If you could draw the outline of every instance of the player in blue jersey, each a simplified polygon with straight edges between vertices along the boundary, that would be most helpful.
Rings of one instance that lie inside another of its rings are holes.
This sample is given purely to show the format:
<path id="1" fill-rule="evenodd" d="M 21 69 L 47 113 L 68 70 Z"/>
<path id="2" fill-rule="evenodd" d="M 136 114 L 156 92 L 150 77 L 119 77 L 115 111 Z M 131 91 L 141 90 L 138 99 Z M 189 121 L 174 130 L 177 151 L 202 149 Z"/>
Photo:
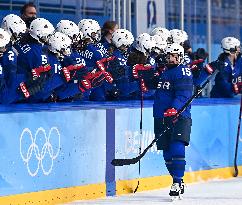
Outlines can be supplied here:
<path id="1" fill-rule="evenodd" d="M 232 82 L 233 78 L 237 75 L 238 70 L 240 70 L 241 64 L 241 58 L 240 54 L 238 50 L 240 46 L 240 41 L 237 39 L 233 37 L 224 37 L 226 38 L 222 39 L 221 44 L 223 51 L 224 52 L 219 55 L 218 60 L 223 63 L 222 68 L 221 68 L 219 73 L 216 75 L 215 79 L 215 83 L 210 93 L 210 97 L 217 98 L 230 98 L 234 97 L 235 93 L 234 87 Z"/>
<path id="2" fill-rule="evenodd" d="M 16 56 L 8 47 L 9 42 L 10 44 L 10 35 L 4 30 L 0 28 L 0 101 L 2 104 L 4 99 L 8 94 L 7 89 L 8 91 L 8 85 L 12 80 L 11 72 L 16 69 Z"/>
<path id="3" fill-rule="evenodd" d="M 73 22 L 68 20 L 61 20 L 57 25 L 56 30 L 67 35 L 72 41 L 72 46 L 71 53 L 69 56 L 65 56 L 61 62 L 61 64 L 63 68 L 62 70 L 65 77 L 66 82 L 63 86 L 59 87 L 56 91 L 57 97 L 58 95 L 58 100 L 63 101 L 67 101 L 80 100 L 82 97 L 82 93 L 90 89 L 91 87 L 91 83 L 89 79 L 85 79 L 88 73 L 87 68 L 84 66 L 86 65 L 85 61 L 81 55 L 79 54 L 78 50 L 82 49 L 83 48 L 79 47 L 82 42 L 83 35 L 81 31 L 79 31 L 79 27 Z"/>
<path id="4" fill-rule="evenodd" d="M 56 101 L 56 97 L 55 90 L 61 86 L 65 83 L 65 79 L 63 75 L 62 66 L 60 62 L 64 57 L 65 56 L 67 56 L 71 54 L 71 40 L 68 36 L 64 34 L 59 32 L 56 32 L 50 36 L 48 40 L 48 51 L 49 49 L 48 56 L 48 62 L 51 68 L 48 72 L 48 78 L 47 78 L 43 87 L 42 91 L 35 95 L 33 99 L 38 99 L 39 101 L 46 102 L 54 102 Z"/>
<path id="5" fill-rule="evenodd" d="M 27 29 L 25 24 L 23 20 L 18 16 L 13 14 L 9 14 L 3 18 L 2 25 L 1 25 L 4 30 L 7 31 L 10 36 L 10 41 L 9 43 L 6 47 L 7 51 L 4 54 L 2 59 L 2 63 L 5 71 L 3 72 L 5 73 L 4 77 L 6 84 L 5 90 L 2 94 L 2 103 L 6 104 L 14 102 L 20 98 L 22 98 L 22 94 L 21 96 L 17 91 L 19 84 L 23 79 L 23 76 L 17 74 L 17 57 L 18 51 L 14 48 L 18 47 L 19 40 L 20 40 Z"/>
<path id="6" fill-rule="evenodd" d="M 159 35 L 155 34 L 157 35 L 153 35 L 153 39 L 155 40 L 155 47 L 153 48 L 151 53 L 148 59 L 147 63 L 150 65 L 151 65 L 151 70 L 159 72 L 163 70 L 164 64 L 164 49 L 165 49 L 167 45 L 167 41 Z M 148 84 L 147 87 L 150 87 L 147 92 L 144 93 L 144 99 L 153 99 L 154 97 L 155 90 L 154 88 L 152 89 Z"/>
<path id="7" fill-rule="evenodd" d="M 184 191 L 183 177 L 184 175 L 186 162 L 185 157 L 185 146 L 189 145 L 192 121 L 191 116 L 190 105 L 176 120 L 176 122 L 171 121 L 177 113 L 191 97 L 193 92 L 193 83 L 192 74 L 189 68 L 183 64 L 184 56 L 184 50 L 182 46 L 174 43 L 167 46 L 165 50 L 167 62 L 166 71 L 162 72 L 155 83 L 157 84 L 153 108 L 154 125 L 155 137 L 158 138 L 157 145 L 157 150 L 163 150 L 163 156 L 168 170 L 173 179 L 173 183 L 169 195 L 173 198 L 179 197 Z M 167 132 L 163 132 L 167 127 L 171 128 Z"/>
<path id="8" fill-rule="evenodd" d="M 116 57 L 108 64 L 108 69 L 111 69 L 111 72 L 114 79 L 113 83 L 108 86 L 105 87 L 106 99 L 109 100 L 127 100 L 133 92 L 137 90 L 137 83 L 135 82 L 131 82 L 130 80 L 131 74 L 132 76 L 131 70 L 129 66 L 127 66 L 127 59 L 129 54 L 128 51 L 134 40 L 133 36 L 131 32 L 125 29 L 118 29 L 113 33 L 112 38 L 112 44 L 109 50 L 109 55 Z"/>
<path id="9" fill-rule="evenodd" d="M 156 46 L 156 42 L 155 42 L 154 38 L 147 33 L 142 33 L 137 37 L 135 42 L 133 51 L 130 53 L 127 64 L 132 67 L 132 72 L 134 80 L 138 82 L 139 86 L 139 89 L 138 89 L 134 98 L 137 99 L 141 97 L 146 93 L 147 93 L 149 89 L 148 87 L 149 87 L 146 82 L 152 81 L 151 80 L 157 72 L 156 69 L 155 62 L 153 63 L 153 67 L 150 63 L 150 57 L 151 53 Z"/>
<path id="10" fill-rule="evenodd" d="M 17 59 L 18 67 L 18 74 L 24 75 L 24 81 L 20 84 L 20 89 L 23 93 L 26 99 L 31 99 L 30 97 L 42 89 L 46 79 L 48 71 L 51 69 L 49 65 L 47 55 L 47 51 L 48 51 L 46 46 L 48 37 L 54 32 L 54 28 L 52 24 L 47 20 L 42 18 L 38 18 L 33 20 L 30 26 L 29 35 L 25 39 L 25 40 L 21 42 L 20 47 L 21 50 L 19 54 Z M 35 77 L 37 72 L 38 79 Z"/>
<path id="11" fill-rule="evenodd" d="M 10 14 L 6 16 L 3 19 L 1 27 L 6 31 L 8 32 L 11 37 L 11 42 L 12 46 L 16 49 L 16 54 L 18 54 L 19 50 L 19 43 L 24 34 L 26 33 L 27 29 L 25 22 L 18 16 L 14 14 Z"/>
<path id="12" fill-rule="evenodd" d="M 84 59 L 89 72 L 95 73 L 96 72 L 102 72 L 105 80 L 101 83 L 99 87 L 93 88 L 90 94 L 90 100 L 100 101 L 104 101 L 105 99 L 105 91 L 104 87 L 106 83 L 112 83 L 113 79 L 110 73 L 106 72 L 106 69 L 104 64 L 106 64 L 107 62 L 104 63 L 105 59 L 108 57 L 107 52 L 103 45 L 102 49 L 97 45 L 99 42 L 101 38 L 101 29 L 97 21 L 90 19 L 84 19 L 79 22 L 78 26 L 79 26 L 80 30 L 83 34 L 83 49 L 80 53 L 81 55 Z"/>

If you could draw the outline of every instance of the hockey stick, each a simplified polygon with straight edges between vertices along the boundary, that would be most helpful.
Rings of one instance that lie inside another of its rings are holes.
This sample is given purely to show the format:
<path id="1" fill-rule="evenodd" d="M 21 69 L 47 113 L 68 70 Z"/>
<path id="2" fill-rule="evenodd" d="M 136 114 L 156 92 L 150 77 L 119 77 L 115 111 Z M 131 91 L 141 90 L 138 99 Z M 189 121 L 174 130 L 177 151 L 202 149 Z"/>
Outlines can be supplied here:
<path id="1" fill-rule="evenodd" d="M 142 138 L 141 140 L 142 135 L 143 131 L 142 133 L 143 118 L 143 92 L 141 88 L 141 106 L 140 110 L 141 108 L 140 113 L 140 140 L 139 155 L 141 154 Z M 141 162 L 139 159 L 139 170 L 138 168 L 139 173 L 139 177 L 140 177 L 141 166 Z M 139 180 L 138 178 L 138 182 L 136 188 L 134 189 L 134 193 L 136 193 L 138 189 L 139 185 Z"/>
<path id="2" fill-rule="evenodd" d="M 111 163 L 114 166 L 118 166 L 129 165 L 134 164 L 141 160 L 141 159 L 147 152 L 158 140 L 158 138 L 155 138 L 144 150 L 141 154 L 136 157 L 128 159 L 113 159 Z M 192 96 L 183 106 L 178 112 L 174 118 L 173 117 L 173 121 L 174 121 L 180 116 L 182 112 L 184 112 L 189 105 L 190 107 L 190 105 L 195 98 L 201 93 L 204 88 L 210 81 L 219 71 L 218 70 L 214 70 L 216 71 L 210 76 L 207 79 L 200 87 Z M 160 134 L 162 135 L 170 129 L 170 127 L 168 127 Z"/>
<path id="3" fill-rule="evenodd" d="M 239 142 L 240 130 L 241 121 L 242 107 L 242 96 L 241 94 L 240 105 L 240 110 L 239 115 L 238 126 L 237 130 L 236 143 L 235 151 L 234 162 L 234 172 L 235 170 L 234 174 L 234 177 L 237 177 L 238 175 L 238 169 L 237 162 L 238 146 Z"/>

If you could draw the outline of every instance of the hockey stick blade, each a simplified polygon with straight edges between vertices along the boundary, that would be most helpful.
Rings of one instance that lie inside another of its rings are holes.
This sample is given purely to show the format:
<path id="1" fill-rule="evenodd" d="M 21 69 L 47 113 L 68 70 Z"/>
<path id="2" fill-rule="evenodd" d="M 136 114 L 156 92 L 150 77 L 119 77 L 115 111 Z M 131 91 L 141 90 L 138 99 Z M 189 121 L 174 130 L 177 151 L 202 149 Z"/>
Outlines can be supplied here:
<path id="1" fill-rule="evenodd" d="M 139 155 L 136 157 L 128 159 L 113 159 L 111 163 L 114 166 L 121 166 L 135 164 L 140 160 L 153 145 L 153 144 L 157 142 L 158 139 L 157 138 L 155 139 L 151 142 L 149 146 L 147 146 L 145 150 Z"/>

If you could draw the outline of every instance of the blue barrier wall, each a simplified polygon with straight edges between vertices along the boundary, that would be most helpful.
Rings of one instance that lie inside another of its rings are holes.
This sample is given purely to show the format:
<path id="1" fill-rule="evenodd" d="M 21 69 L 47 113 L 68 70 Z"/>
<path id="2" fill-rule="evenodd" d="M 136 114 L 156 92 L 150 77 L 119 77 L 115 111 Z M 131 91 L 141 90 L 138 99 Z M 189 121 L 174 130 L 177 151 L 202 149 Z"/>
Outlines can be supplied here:
<path id="1" fill-rule="evenodd" d="M 11 196 L 16 194 L 31 193 L 47 190 L 55 190 L 62 188 L 79 187 L 94 184 L 106 184 L 106 195 L 115 195 L 117 190 L 117 181 L 132 180 L 138 178 L 147 178 L 157 176 L 168 175 L 162 157 L 162 152 L 156 151 L 156 146 L 152 147 L 141 161 L 141 174 L 138 173 L 138 164 L 115 168 L 110 163 L 113 158 L 133 157 L 138 154 L 140 143 L 143 150 L 154 138 L 153 129 L 152 102 L 146 101 L 143 113 L 143 131 L 141 136 L 139 127 L 140 119 L 140 113 L 139 102 L 117 103 L 108 103 L 99 104 L 88 102 L 88 104 L 56 104 L 22 105 L 0 106 L 0 120 L 1 126 L 0 141 L 0 196 Z M 187 164 L 186 173 L 202 170 L 210 170 L 233 166 L 233 161 L 239 110 L 239 99 L 222 100 L 199 99 L 194 101 L 192 108 L 193 125 L 190 145 L 187 149 Z M 239 144 L 238 164 L 242 166 L 242 145 Z"/>

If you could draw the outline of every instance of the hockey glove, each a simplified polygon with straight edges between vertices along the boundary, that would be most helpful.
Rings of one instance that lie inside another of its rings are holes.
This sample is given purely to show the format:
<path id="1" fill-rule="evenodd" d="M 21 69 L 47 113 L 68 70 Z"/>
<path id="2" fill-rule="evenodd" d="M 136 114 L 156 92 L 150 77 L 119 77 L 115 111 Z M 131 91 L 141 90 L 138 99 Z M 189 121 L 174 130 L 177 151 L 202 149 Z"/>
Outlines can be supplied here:
<path id="1" fill-rule="evenodd" d="M 215 60 L 217 61 L 214 61 L 205 65 L 205 69 L 207 72 L 207 73 L 211 75 L 215 70 L 217 70 L 221 71 L 224 67 L 224 62 L 219 60 Z"/>
<path id="2" fill-rule="evenodd" d="M 177 120 L 175 117 L 177 113 L 177 110 L 174 108 L 171 108 L 167 109 L 164 113 L 164 124 L 169 127 L 173 127 L 174 125 L 174 124 Z"/>
<path id="3" fill-rule="evenodd" d="M 32 72 L 31 70 L 33 77 L 34 80 L 38 78 L 39 76 L 40 78 L 41 73 L 43 73 L 47 72 L 51 70 L 51 66 L 50 65 L 46 65 L 44 66 L 40 66 L 37 68 L 32 69 Z"/>
<path id="4" fill-rule="evenodd" d="M 235 83 L 237 84 L 233 84 L 233 90 L 235 94 L 242 94 L 242 83 Z"/>
<path id="5" fill-rule="evenodd" d="M 194 52 L 194 59 L 193 60 L 203 59 L 205 62 L 206 58 L 207 60 L 208 54 L 205 50 L 204 48 L 198 48 L 196 52 Z"/>
<path id="6" fill-rule="evenodd" d="M 97 72 L 94 74 L 89 75 L 91 76 L 90 80 L 91 78 L 91 87 L 96 87 L 101 86 L 104 80 L 106 79 L 103 73 L 99 71 L 100 72 Z"/>
<path id="7" fill-rule="evenodd" d="M 110 83 L 114 82 L 113 81 L 113 78 L 111 74 L 110 73 L 106 71 L 106 68 L 104 64 L 108 62 L 113 60 L 115 57 L 107 57 L 109 58 L 104 58 L 96 62 L 96 64 L 99 69 L 103 74 L 105 78 L 106 81 Z"/>
<path id="8" fill-rule="evenodd" d="M 124 75 L 125 77 L 125 68 L 122 64 L 121 66 L 119 61 L 115 59 L 115 60 L 110 61 L 107 68 L 107 72 L 109 72 L 112 76 L 114 80 L 116 80 L 122 78 Z"/>
<path id="9" fill-rule="evenodd" d="M 140 76 L 139 77 L 140 71 L 146 71 L 151 69 L 153 67 L 150 65 L 137 64 L 133 66 L 132 71 L 133 77 L 136 79 L 138 79 Z"/>
<path id="10" fill-rule="evenodd" d="M 110 100 L 115 100 L 119 99 L 120 94 L 120 90 L 117 88 L 115 87 L 110 90 L 108 90 L 106 96 L 107 94 L 107 99 Z"/>
<path id="11" fill-rule="evenodd" d="M 78 71 L 82 69 L 84 66 L 83 64 L 78 65 L 80 64 L 76 65 L 70 65 L 66 67 L 63 67 L 62 70 L 65 78 L 68 83 L 71 79 L 76 73 L 77 72 L 75 72 L 73 76 L 71 78 L 71 71 Z"/>
<path id="12" fill-rule="evenodd" d="M 37 83 L 37 84 L 28 85 L 27 83 L 23 82 L 21 82 L 19 86 L 19 89 L 20 91 L 26 99 L 29 98 L 29 97 L 34 95 L 42 90 L 43 88 L 42 84 Z"/>
<path id="13" fill-rule="evenodd" d="M 91 82 L 87 79 L 82 79 L 84 80 L 80 80 L 79 83 L 79 89 L 82 93 L 92 88 Z"/>

